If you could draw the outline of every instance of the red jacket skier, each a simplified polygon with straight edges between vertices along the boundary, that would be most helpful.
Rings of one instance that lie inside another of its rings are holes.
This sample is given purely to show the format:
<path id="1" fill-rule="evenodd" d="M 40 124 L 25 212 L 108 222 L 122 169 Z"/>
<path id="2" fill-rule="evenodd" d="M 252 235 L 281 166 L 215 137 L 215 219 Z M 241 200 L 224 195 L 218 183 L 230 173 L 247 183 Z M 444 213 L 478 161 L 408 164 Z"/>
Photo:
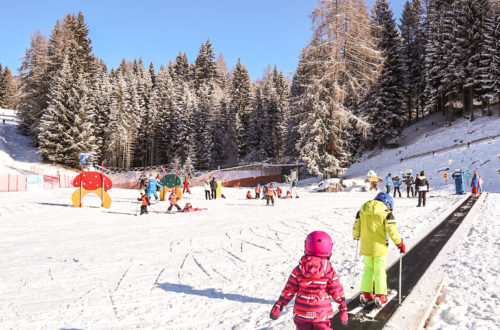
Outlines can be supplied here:
<path id="1" fill-rule="evenodd" d="M 184 178 L 183 189 L 183 194 L 187 191 L 190 195 L 191 193 L 189 187 L 190 182 L 189 181 L 189 176 L 186 174 Z"/>
<path id="2" fill-rule="evenodd" d="M 331 319 L 334 314 L 329 297 L 331 297 L 339 304 L 340 318 L 341 322 L 346 324 L 348 320 L 347 308 L 342 285 L 341 285 L 337 275 L 329 260 L 332 250 L 332 241 L 330 237 L 327 233 L 320 231 L 315 231 L 308 235 L 305 242 L 305 254 L 301 259 L 298 266 L 293 270 L 280 297 L 273 307 L 270 314 L 271 319 L 276 320 L 285 306 L 295 297 L 295 303 L 293 312 L 294 316 L 294 323 L 298 329 L 331 329 Z"/>
<path id="3" fill-rule="evenodd" d="M 191 203 L 187 202 L 183 210 L 180 212 L 190 212 L 201 211 L 201 208 L 193 208 L 191 204 Z"/>

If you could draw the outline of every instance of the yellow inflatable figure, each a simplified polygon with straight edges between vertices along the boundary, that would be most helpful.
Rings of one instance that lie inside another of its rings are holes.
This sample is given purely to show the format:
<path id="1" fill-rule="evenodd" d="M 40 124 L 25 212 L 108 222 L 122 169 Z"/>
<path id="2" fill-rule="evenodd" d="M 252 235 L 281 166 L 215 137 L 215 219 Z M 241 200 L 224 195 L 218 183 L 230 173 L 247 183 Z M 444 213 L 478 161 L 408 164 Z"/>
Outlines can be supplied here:
<path id="1" fill-rule="evenodd" d="M 82 200 L 85 195 L 89 193 L 94 193 L 98 195 L 101 199 L 103 201 L 101 206 L 105 208 L 110 208 L 111 204 L 111 198 L 109 194 L 104 190 L 104 196 L 102 195 L 103 189 L 101 188 L 96 189 L 92 190 L 88 190 L 84 188 L 80 188 L 82 189 L 81 197 L 82 195 Z M 80 189 L 79 187 L 72 195 L 72 201 L 74 206 L 77 207 L 81 207 L 82 204 L 80 200 Z"/>

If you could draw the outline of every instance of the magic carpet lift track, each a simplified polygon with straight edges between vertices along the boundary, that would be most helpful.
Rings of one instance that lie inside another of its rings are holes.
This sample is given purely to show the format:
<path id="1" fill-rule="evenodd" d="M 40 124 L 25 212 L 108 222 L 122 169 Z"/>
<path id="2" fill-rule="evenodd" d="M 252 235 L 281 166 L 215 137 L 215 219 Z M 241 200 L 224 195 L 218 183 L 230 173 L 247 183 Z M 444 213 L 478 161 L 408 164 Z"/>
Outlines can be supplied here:
<path id="1" fill-rule="evenodd" d="M 446 243 L 465 218 L 477 199 L 471 195 L 446 218 L 431 232 L 426 236 L 406 254 L 402 258 L 403 267 L 401 300 L 403 302 L 410 293 L 414 287 Z M 362 322 L 352 316 L 349 317 L 349 321 L 347 326 L 343 326 L 340 321 L 338 312 L 333 318 L 332 325 L 334 329 L 382 329 L 399 307 L 398 300 L 396 297 L 380 312 L 375 319 Z M 396 261 L 387 271 L 388 288 L 398 289 L 399 271 L 399 261 Z M 359 298 L 359 293 L 347 303 L 348 311 L 360 305 Z"/>

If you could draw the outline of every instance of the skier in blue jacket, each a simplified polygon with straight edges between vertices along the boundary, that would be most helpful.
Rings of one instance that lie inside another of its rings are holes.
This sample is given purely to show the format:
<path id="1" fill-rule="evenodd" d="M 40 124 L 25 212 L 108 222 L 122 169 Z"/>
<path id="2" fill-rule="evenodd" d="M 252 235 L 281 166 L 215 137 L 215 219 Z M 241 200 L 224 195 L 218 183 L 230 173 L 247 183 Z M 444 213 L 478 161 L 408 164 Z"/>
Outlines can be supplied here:
<path id="1" fill-rule="evenodd" d="M 397 192 L 399 193 L 399 197 L 401 198 L 401 194 L 400 189 L 401 182 L 399 176 L 396 176 L 393 181 L 394 187 L 394 192 L 393 196 L 395 199 L 396 195 L 396 191 Z"/>
<path id="2" fill-rule="evenodd" d="M 392 184 L 391 173 L 390 173 L 386 176 L 385 180 L 386 184 L 386 193 L 389 194 L 390 194 L 390 192 Z"/>
<path id="3" fill-rule="evenodd" d="M 149 180 L 147 187 L 147 196 L 149 199 L 151 195 L 155 195 L 155 199 L 157 202 L 159 198 L 157 193 L 156 188 L 159 187 L 160 189 L 160 191 L 163 187 L 156 179 L 155 180 L 151 174 Z"/>

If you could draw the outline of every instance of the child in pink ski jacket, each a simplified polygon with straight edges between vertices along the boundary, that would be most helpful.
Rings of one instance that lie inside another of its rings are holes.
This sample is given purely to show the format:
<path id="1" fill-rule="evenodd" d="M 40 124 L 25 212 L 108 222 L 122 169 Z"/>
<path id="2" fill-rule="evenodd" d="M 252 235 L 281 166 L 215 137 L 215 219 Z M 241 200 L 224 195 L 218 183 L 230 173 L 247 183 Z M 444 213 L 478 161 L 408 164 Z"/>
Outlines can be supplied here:
<path id="1" fill-rule="evenodd" d="M 334 314 L 329 296 L 331 297 L 339 304 L 340 320 L 346 325 L 348 320 L 347 309 L 344 295 L 343 288 L 339 281 L 338 277 L 329 260 L 331 253 L 333 244 L 331 238 L 327 233 L 320 231 L 315 231 L 308 235 L 305 242 L 305 254 L 301 259 L 298 266 L 294 268 L 282 292 L 280 297 L 273 307 L 270 314 L 271 319 L 276 320 L 285 306 L 295 297 L 295 303 L 293 312 L 294 316 L 294 323 L 298 329 L 331 329 L 331 319 Z"/>

